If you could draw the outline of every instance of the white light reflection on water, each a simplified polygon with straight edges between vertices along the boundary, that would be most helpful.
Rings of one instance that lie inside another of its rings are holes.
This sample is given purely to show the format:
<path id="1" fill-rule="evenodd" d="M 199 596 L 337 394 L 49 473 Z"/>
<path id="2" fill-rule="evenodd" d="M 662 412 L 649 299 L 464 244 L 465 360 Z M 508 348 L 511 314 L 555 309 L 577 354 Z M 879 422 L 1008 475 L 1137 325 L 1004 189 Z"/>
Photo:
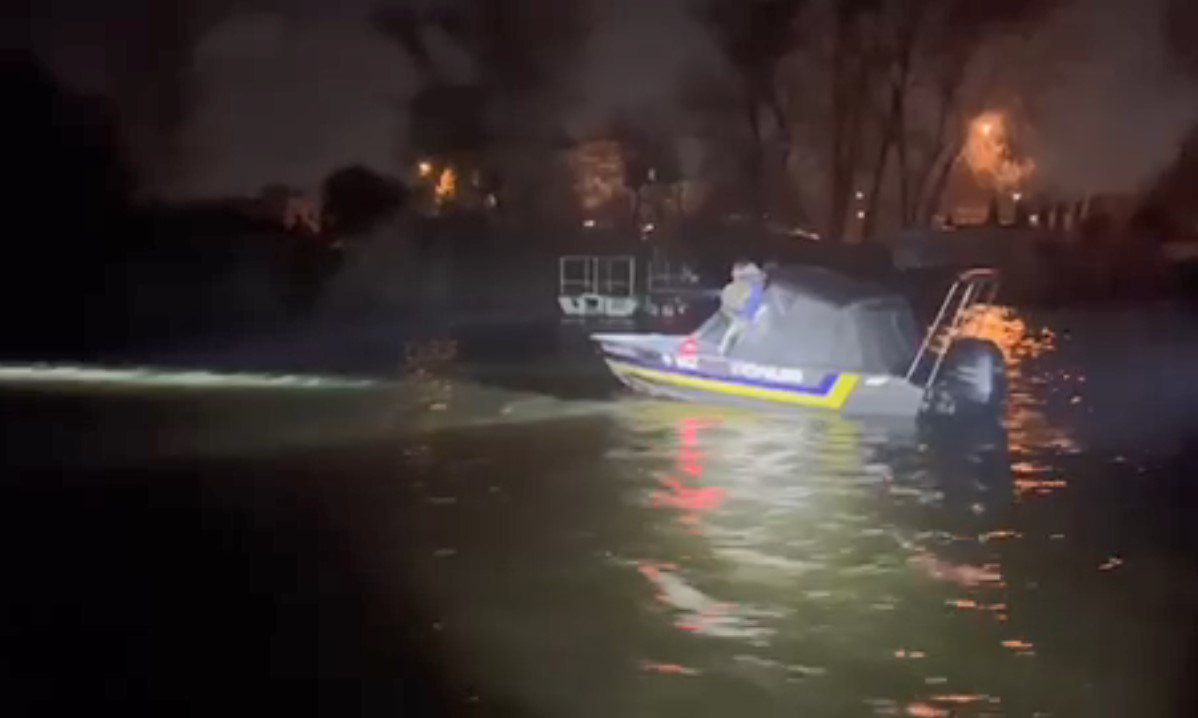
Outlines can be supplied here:
<path id="1" fill-rule="evenodd" d="M 35 364 L 31 365 L 0 365 L 0 384 L 49 386 L 62 385 L 125 387 L 145 388 L 149 387 L 219 389 L 289 388 L 300 389 L 334 389 L 367 388 L 375 385 L 374 381 L 341 377 L 297 374 L 276 374 L 245 372 L 230 372 L 202 369 L 170 369 L 158 367 L 111 367 L 87 365 L 66 365 Z"/>

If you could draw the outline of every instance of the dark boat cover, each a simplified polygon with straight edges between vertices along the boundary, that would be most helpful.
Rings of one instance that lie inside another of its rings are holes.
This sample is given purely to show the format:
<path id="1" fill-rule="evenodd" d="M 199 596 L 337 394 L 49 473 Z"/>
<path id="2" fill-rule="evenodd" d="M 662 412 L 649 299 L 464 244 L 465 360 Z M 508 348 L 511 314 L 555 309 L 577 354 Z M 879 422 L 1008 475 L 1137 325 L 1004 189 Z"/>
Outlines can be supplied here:
<path id="1" fill-rule="evenodd" d="M 751 323 L 747 324 L 726 350 L 727 358 L 768 365 L 819 368 L 841 371 L 894 374 L 905 371 L 918 346 L 919 336 L 909 303 L 901 297 L 880 288 L 819 267 L 797 266 L 777 268 L 769 272 L 761 307 Z M 730 323 L 722 312 L 718 312 L 695 333 L 708 352 L 718 346 Z"/>

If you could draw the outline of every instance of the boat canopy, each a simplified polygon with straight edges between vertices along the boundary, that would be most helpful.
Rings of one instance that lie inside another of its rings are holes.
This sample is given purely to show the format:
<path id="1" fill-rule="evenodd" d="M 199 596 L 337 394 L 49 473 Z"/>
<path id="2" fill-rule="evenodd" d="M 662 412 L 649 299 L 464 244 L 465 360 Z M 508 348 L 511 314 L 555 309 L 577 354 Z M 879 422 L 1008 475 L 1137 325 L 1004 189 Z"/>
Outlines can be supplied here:
<path id="1" fill-rule="evenodd" d="M 904 298 L 877 287 L 819 267 L 796 266 L 776 268 L 769 272 L 761 306 L 753 321 L 744 326 L 725 350 L 728 358 L 769 365 L 825 368 L 829 370 L 895 374 L 905 372 L 917 349 L 919 336 L 910 306 Z M 729 327 L 729 319 L 718 311 L 695 334 L 707 351 L 719 346 Z"/>

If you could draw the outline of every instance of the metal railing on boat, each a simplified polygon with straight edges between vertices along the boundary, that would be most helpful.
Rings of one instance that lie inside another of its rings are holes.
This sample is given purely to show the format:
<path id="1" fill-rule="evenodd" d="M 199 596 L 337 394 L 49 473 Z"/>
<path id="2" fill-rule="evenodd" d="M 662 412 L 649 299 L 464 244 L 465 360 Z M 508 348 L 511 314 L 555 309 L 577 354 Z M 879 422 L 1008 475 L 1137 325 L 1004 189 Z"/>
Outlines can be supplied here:
<path id="1" fill-rule="evenodd" d="M 974 268 L 961 273 L 953 282 L 940 305 L 939 309 L 906 373 L 905 378 L 912 383 L 917 382 L 921 369 L 929 360 L 933 363 L 922 383 L 925 388 L 933 384 L 941 368 L 949 346 L 959 333 L 970 309 L 978 304 L 992 304 L 997 296 L 1000 284 L 1000 276 L 997 270 L 990 268 Z"/>

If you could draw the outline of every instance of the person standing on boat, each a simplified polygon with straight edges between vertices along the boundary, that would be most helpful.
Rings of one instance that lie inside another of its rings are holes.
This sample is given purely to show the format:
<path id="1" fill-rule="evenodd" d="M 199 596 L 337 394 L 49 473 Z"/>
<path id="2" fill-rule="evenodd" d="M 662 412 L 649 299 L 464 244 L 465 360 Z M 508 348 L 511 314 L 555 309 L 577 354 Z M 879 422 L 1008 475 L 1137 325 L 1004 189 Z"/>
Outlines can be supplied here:
<path id="1" fill-rule="evenodd" d="M 753 321 L 763 301 L 766 275 L 754 262 L 747 260 L 739 260 L 734 263 L 731 274 L 732 281 L 721 290 L 721 310 L 729 320 L 729 326 L 720 343 L 719 352 L 724 355 L 746 326 Z"/>

